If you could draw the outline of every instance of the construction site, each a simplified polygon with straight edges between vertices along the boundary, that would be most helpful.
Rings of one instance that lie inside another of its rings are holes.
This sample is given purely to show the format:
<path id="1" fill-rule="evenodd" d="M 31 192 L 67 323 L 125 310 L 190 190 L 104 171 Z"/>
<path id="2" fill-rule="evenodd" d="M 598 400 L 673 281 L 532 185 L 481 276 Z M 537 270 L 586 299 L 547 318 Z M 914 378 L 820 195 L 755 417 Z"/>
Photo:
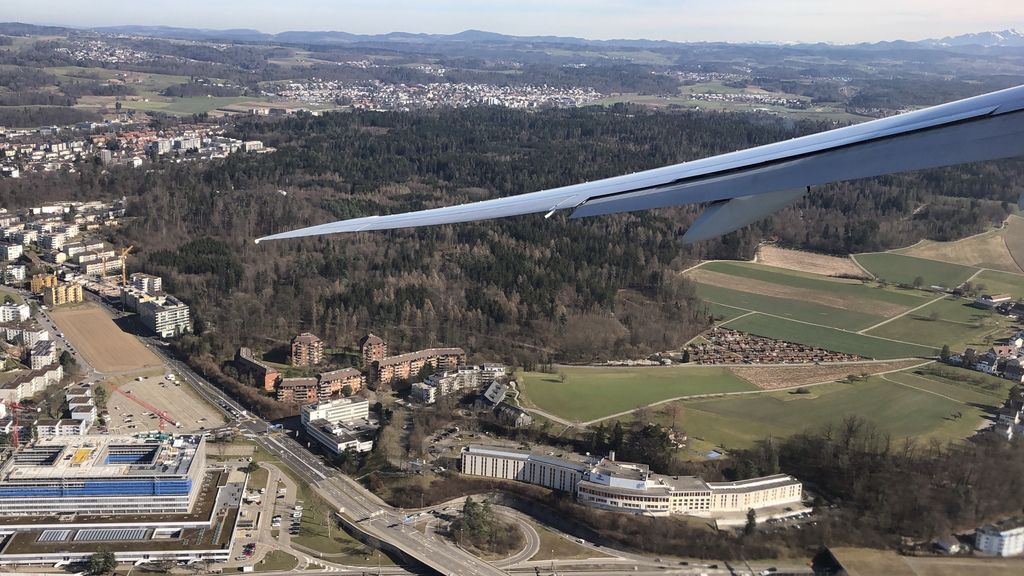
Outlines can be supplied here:
<path id="1" fill-rule="evenodd" d="M 200 400 L 190 386 L 184 383 L 174 374 L 151 370 L 134 376 L 118 376 L 105 381 L 102 385 L 109 390 L 107 404 L 107 426 L 111 434 L 130 434 L 152 431 L 195 432 L 219 427 L 225 423 L 223 415 L 208 403 Z"/>

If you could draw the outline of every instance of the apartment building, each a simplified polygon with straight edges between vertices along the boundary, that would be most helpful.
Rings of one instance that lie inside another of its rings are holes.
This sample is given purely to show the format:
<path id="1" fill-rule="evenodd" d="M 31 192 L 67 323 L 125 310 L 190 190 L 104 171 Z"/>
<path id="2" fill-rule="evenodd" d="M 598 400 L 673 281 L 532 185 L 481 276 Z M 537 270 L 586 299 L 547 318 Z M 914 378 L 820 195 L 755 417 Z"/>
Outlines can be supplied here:
<path id="1" fill-rule="evenodd" d="M 83 289 L 81 284 L 75 283 L 60 283 L 43 289 L 43 302 L 48 306 L 59 306 L 67 304 L 78 303 L 83 302 Z"/>
<path id="2" fill-rule="evenodd" d="M 425 365 L 430 364 L 432 372 L 455 371 L 466 362 L 466 352 L 460 348 L 433 348 L 384 358 L 376 364 L 376 382 L 382 385 L 389 386 L 403 380 L 407 381 L 418 375 Z"/>
<path id="3" fill-rule="evenodd" d="M 318 382 L 317 378 L 311 377 L 298 377 L 296 378 L 282 378 L 277 385 L 276 400 L 301 404 L 315 403 L 318 398 Z"/>
<path id="4" fill-rule="evenodd" d="M 10 304 L 0 305 L 0 322 L 19 322 L 28 320 L 31 314 L 31 309 L 27 304 L 21 303 L 23 304 Z"/>
<path id="5" fill-rule="evenodd" d="M 58 282 L 56 275 L 50 274 L 37 274 L 32 277 L 30 281 L 30 288 L 32 293 L 37 294 L 42 294 L 44 288 L 55 286 Z"/>
<path id="6" fill-rule="evenodd" d="M 313 366 L 321 363 L 323 359 L 323 342 L 316 336 L 307 332 L 295 336 L 291 341 L 291 364 L 295 366 Z"/>
<path id="7" fill-rule="evenodd" d="M 388 349 L 388 344 L 381 338 L 371 333 L 361 340 L 359 344 L 362 354 L 364 367 L 368 368 L 372 366 L 374 362 L 378 362 L 387 357 Z"/>
<path id="8" fill-rule="evenodd" d="M 345 393 L 349 395 L 359 392 L 365 385 L 366 378 L 360 371 L 353 368 L 346 368 L 320 373 L 318 376 L 318 399 L 323 400 L 329 399 L 330 397 Z"/>
<path id="9" fill-rule="evenodd" d="M 251 349 L 242 346 L 236 353 L 235 360 L 236 367 L 240 370 L 248 373 L 258 381 L 256 383 L 266 391 L 270 392 L 275 390 L 275 386 L 281 374 L 275 369 L 268 366 L 257 359 Z"/>
<path id="10" fill-rule="evenodd" d="M 162 292 L 162 277 L 143 273 L 134 273 L 129 276 L 129 285 L 134 288 L 146 294 L 158 294 Z"/>
<path id="11" fill-rule="evenodd" d="M 30 352 L 30 363 L 32 370 L 39 370 L 57 362 L 56 344 L 49 340 L 41 340 L 34 344 Z"/>
<path id="12" fill-rule="evenodd" d="M 0 259 L 8 261 L 14 260 L 22 256 L 24 252 L 24 246 L 20 244 L 14 244 L 2 243 L 0 246 Z"/>
<path id="13" fill-rule="evenodd" d="M 1018 519 L 985 526 L 976 530 L 975 537 L 975 546 L 980 553 L 999 556 L 1016 556 L 1024 554 L 1024 521 Z"/>
<path id="14" fill-rule="evenodd" d="M 173 296 L 167 296 L 154 300 L 142 302 L 138 305 L 139 318 L 145 326 L 163 338 L 175 337 L 192 331 L 192 326 L 189 307 Z"/>

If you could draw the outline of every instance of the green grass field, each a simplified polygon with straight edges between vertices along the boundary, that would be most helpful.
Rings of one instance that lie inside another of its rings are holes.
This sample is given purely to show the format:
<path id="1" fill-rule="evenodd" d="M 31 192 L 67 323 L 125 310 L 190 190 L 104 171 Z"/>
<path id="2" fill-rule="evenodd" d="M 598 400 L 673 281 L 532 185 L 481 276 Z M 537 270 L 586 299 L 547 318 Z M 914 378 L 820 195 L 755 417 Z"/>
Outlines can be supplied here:
<path id="1" fill-rule="evenodd" d="M 973 279 L 973 285 L 983 287 L 986 294 L 1009 294 L 1015 298 L 1024 298 L 1024 275 L 988 270 L 984 270 Z"/>
<path id="2" fill-rule="evenodd" d="M 716 303 L 715 302 L 705 301 L 708 312 L 717 321 L 728 321 L 748 313 L 747 311 L 729 306 Z"/>
<path id="3" fill-rule="evenodd" d="M 246 97 L 216 97 L 170 98 L 158 97 L 147 102 L 132 101 L 124 103 L 124 108 L 140 110 L 155 110 L 171 114 L 188 115 L 199 113 L 209 112 L 228 105 L 246 102 L 258 101 L 260 98 Z"/>
<path id="4" fill-rule="evenodd" d="M 870 331 L 866 333 L 873 336 L 921 343 L 939 348 L 944 344 L 949 344 L 952 350 L 962 350 L 969 346 L 985 346 L 988 339 L 1003 337 L 1011 324 L 1006 318 L 991 311 L 982 310 L 968 305 L 972 300 L 952 298 L 945 298 L 941 300 Z M 938 315 L 936 320 L 930 320 L 932 312 Z"/>
<path id="5" fill-rule="evenodd" d="M 962 402 L 988 406 L 995 409 L 1001 406 L 1007 395 L 1007 391 L 997 384 L 993 388 L 989 389 L 961 382 L 956 382 L 931 374 L 917 374 L 912 371 L 886 375 L 886 378 L 911 386 L 946 396 Z"/>
<path id="6" fill-rule="evenodd" d="M 851 332 L 799 323 L 760 314 L 755 314 L 724 324 L 729 328 L 768 337 L 819 347 L 829 350 L 848 353 L 881 360 L 887 359 L 932 356 L 937 352 L 934 347 L 900 343 Z"/>
<path id="7" fill-rule="evenodd" d="M 587 368 L 563 367 L 555 374 L 529 372 L 522 374 L 521 384 L 525 397 L 533 406 L 550 413 L 573 421 L 588 421 L 670 398 L 706 394 L 755 390 L 754 386 L 723 368 L 687 366 L 683 367 L 629 367 Z M 564 374 L 565 382 L 561 381 L 559 373 Z"/>
<path id="8" fill-rule="evenodd" d="M 272 550 L 254 567 L 254 571 L 259 572 L 282 571 L 291 571 L 295 569 L 298 563 L 297 558 L 281 550 Z"/>
<path id="9" fill-rule="evenodd" d="M 797 320 L 852 330 L 862 329 L 887 319 L 882 316 L 841 309 L 810 302 L 764 295 L 697 283 L 696 288 L 697 295 L 706 302 L 712 302 L 749 311 L 761 311 Z"/>
<path id="10" fill-rule="evenodd" d="M 832 278 L 748 262 L 729 262 L 717 261 L 705 264 L 700 268 L 734 276 L 796 288 L 827 292 L 834 295 L 840 295 L 863 300 L 871 300 L 889 303 L 911 308 L 923 303 L 921 295 L 911 291 L 876 287 L 854 280 Z"/>
<path id="11" fill-rule="evenodd" d="M 887 381 L 879 377 L 872 377 L 862 382 L 829 384 L 814 387 L 811 394 L 803 395 L 781 392 L 703 400 L 682 401 L 681 425 L 691 439 L 691 451 L 699 452 L 716 447 L 728 449 L 745 448 L 768 436 L 783 437 L 829 424 L 840 424 L 846 417 L 859 416 L 892 435 L 894 439 L 913 438 L 919 441 L 935 438 L 943 441 L 960 439 L 970 436 L 981 422 L 985 413 L 983 409 Z M 667 409 L 658 418 L 667 422 Z M 952 417 L 957 411 L 963 415 L 958 419 Z"/>
<path id="12" fill-rule="evenodd" d="M 891 253 L 867 253 L 854 256 L 857 262 L 877 277 L 892 283 L 912 284 L 917 277 L 922 277 L 924 287 L 935 285 L 953 288 L 967 280 L 977 269 L 972 267 Z"/>

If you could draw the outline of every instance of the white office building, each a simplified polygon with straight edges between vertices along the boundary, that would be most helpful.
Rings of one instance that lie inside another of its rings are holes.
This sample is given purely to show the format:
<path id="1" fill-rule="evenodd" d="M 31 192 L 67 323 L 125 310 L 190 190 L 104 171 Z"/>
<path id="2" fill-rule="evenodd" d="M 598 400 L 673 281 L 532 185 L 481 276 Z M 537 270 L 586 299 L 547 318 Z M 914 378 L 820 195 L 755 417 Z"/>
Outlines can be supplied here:
<path id="1" fill-rule="evenodd" d="M 302 406 L 300 414 L 300 420 L 307 435 L 316 441 L 327 451 L 338 454 L 348 450 L 359 452 L 371 451 L 378 426 L 369 420 L 369 401 L 361 396 L 353 396 Z"/>

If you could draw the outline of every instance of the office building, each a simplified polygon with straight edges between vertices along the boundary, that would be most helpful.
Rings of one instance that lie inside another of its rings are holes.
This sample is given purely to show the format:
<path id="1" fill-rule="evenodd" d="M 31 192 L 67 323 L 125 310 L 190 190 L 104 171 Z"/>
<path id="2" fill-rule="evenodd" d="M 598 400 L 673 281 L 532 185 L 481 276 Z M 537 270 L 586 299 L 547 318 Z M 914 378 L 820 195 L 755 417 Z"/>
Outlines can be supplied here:
<path id="1" fill-rule="evenodd" d="M 132 514 L 187 513 L 198 495 L 205 466 L 205 445 L 202 436 L 180 436 L 164 440 L 121 436 L 54 436 L 40 439 L 33 444 L 14 451 L 0 467 L 0 516 L 49 516 L 57 514 Z"/>
<path id="2" fill-rule="evenodd" d="M 363 452 L 372 450 L 373 444 L 377 429 L 377 424 L 369 420 L 369 401 L 362 397 L 355 396 L 346 398 L 340 398 L 301 407 L 300 420 L 307 435 L 318 442 L 322 448 L 336 455 L 348 450 Z"/>

